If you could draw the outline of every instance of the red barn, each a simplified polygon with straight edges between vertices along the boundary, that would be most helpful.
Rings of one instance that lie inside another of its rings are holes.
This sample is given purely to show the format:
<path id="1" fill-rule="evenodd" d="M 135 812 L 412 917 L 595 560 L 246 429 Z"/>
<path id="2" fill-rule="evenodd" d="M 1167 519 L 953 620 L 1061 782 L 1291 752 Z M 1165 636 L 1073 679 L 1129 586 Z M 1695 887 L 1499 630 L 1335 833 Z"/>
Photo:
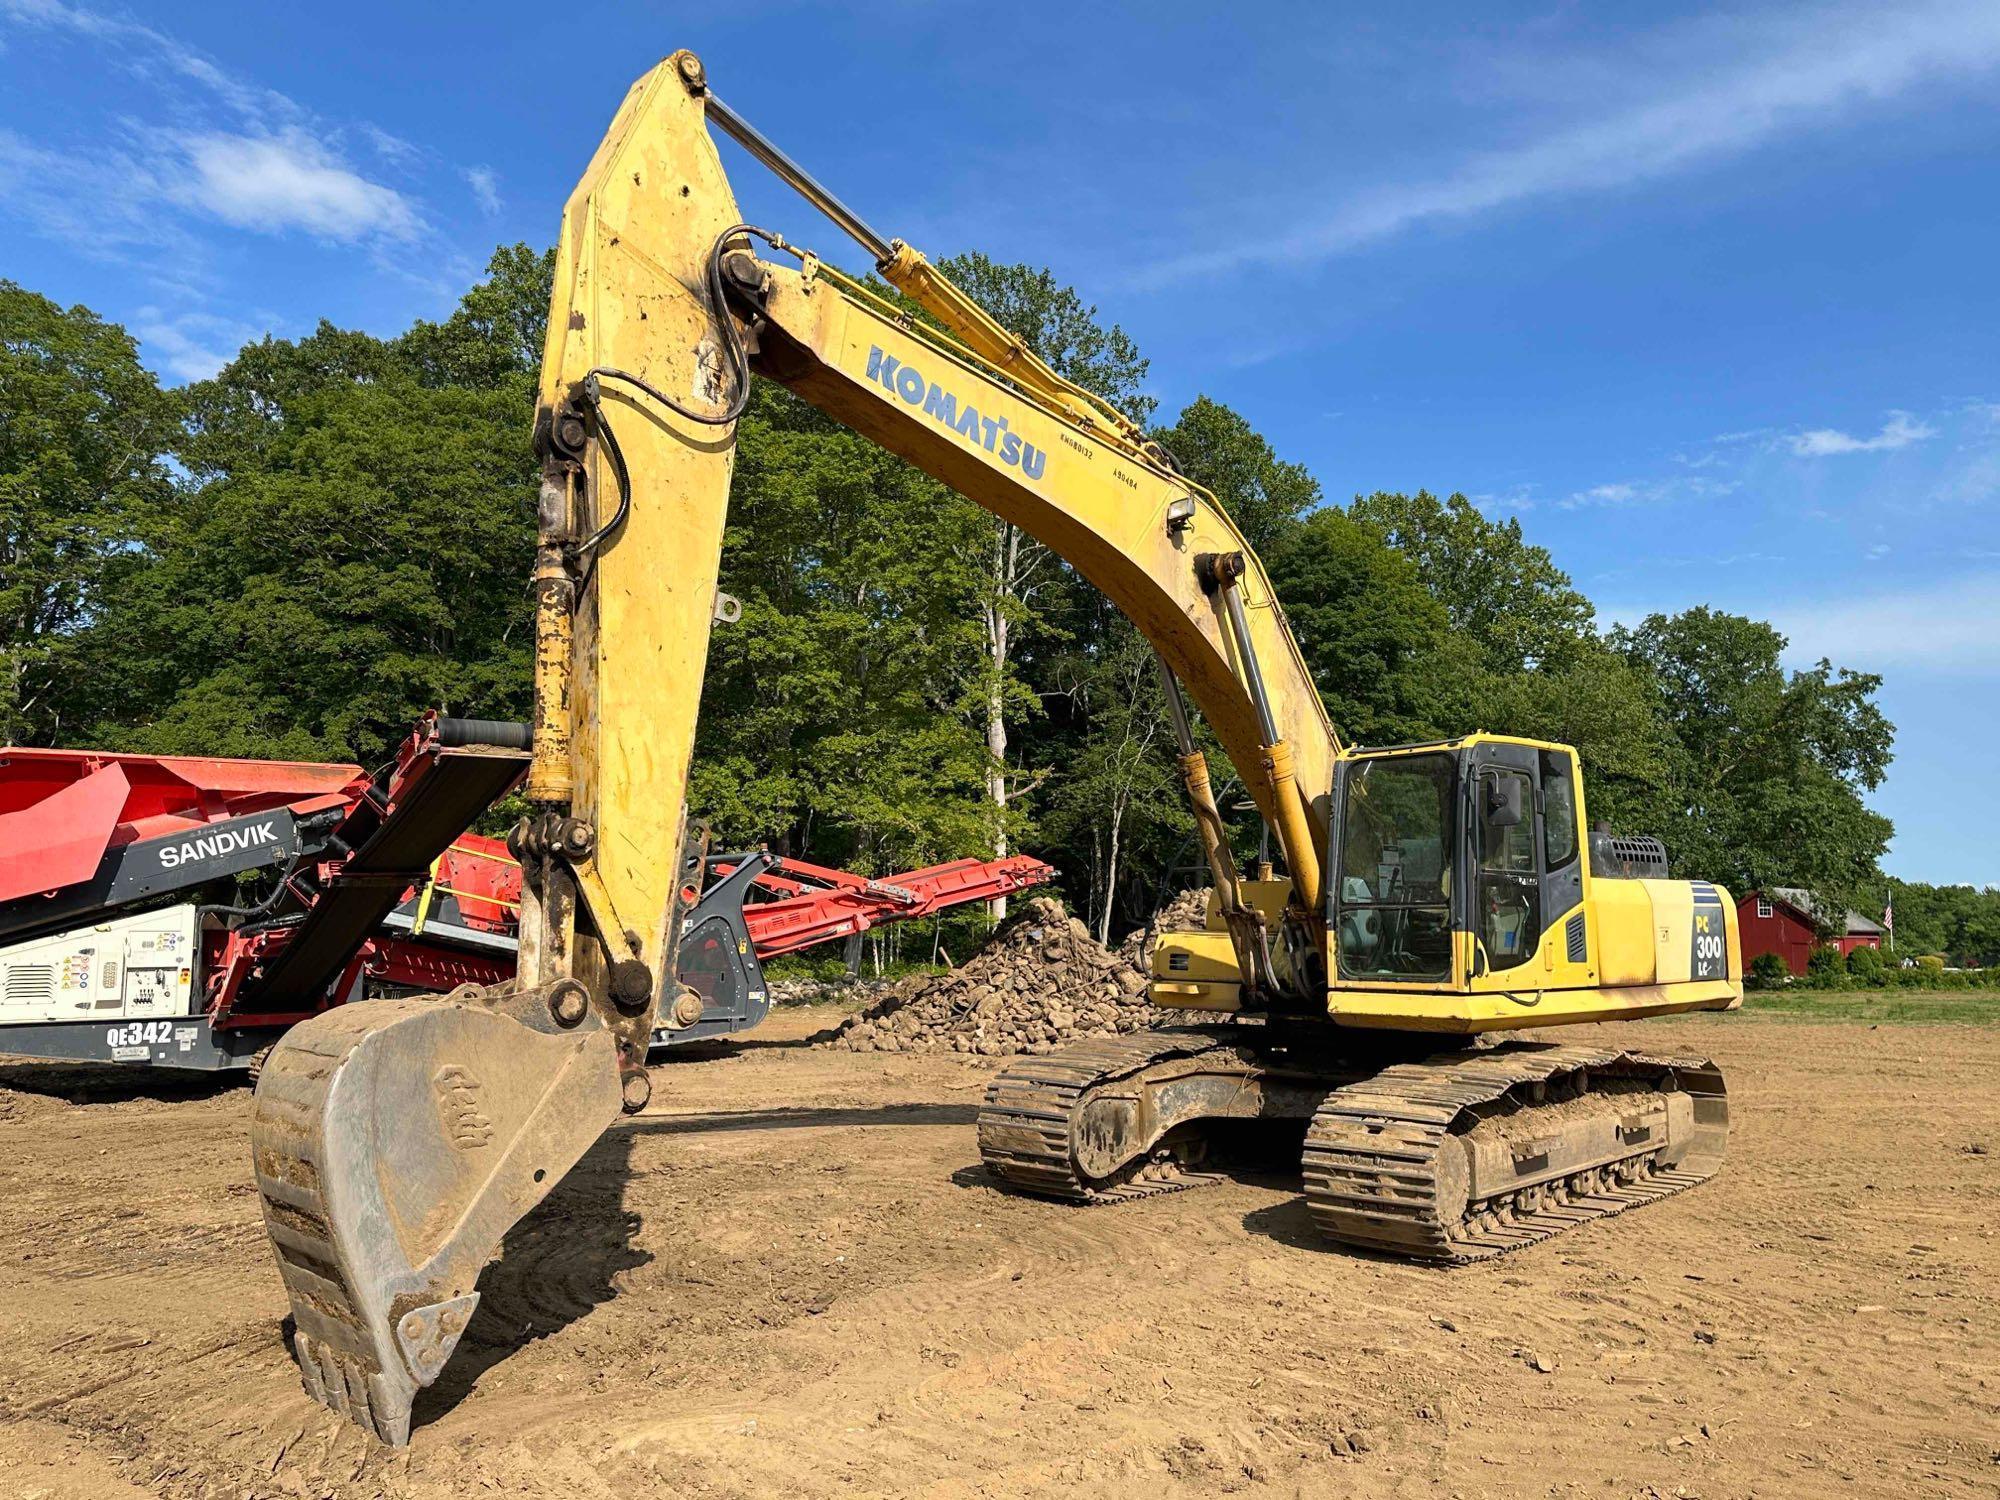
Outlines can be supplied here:
<path id="1" fill-rule="evenodd" d="M 1765 952 L 1776 952 L 1794 976 L 1804 976 L 1811 952 L 1821 942 L 1813 917 L 1814 907 L 1809 895 L 1801 889 L 1775 887 L 1747 893 L 1738 901 L 1739 931 L 1743 958 L 1746 965 Z M 1851 910 L 1845 914 L 1844 931 L 1828 942 L 1846 956 L 1859 947 L 1881 947 L 1883 931 L 1879 924 Z"/>

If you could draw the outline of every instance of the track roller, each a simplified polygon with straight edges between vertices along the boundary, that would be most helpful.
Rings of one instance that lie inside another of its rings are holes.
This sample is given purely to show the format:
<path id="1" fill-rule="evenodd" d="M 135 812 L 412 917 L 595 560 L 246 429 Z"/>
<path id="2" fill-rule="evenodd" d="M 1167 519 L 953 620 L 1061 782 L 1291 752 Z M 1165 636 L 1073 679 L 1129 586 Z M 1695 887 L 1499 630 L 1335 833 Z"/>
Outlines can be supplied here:
<path id="1" fill-rule="evenodd" d="M 1513 1044 L 1465 1057 L 1401 1064 L 1329 1092 L 1308 1128 L 1302 1164 L 1307 1202 L 1316 1226 L 1331 1242 L 1437 1263 L 1465 1263 L 1531 1245 L 1575 1226 L 1658 1200 L 1704 1181 L 1721 1166 L 1729 1112 L 1720 1071 L 1708 1060 L 1647 1056 L 1582 1046 Z"/>

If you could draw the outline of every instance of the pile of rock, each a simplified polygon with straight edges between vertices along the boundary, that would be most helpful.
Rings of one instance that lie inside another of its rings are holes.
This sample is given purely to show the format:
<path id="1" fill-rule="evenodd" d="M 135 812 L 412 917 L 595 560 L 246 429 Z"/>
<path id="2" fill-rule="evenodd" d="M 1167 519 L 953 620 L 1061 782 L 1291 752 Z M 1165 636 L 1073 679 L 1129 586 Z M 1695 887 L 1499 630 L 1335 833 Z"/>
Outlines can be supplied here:
<path id="1" fill-rule="evenodd" d="M 1150 974 L 1151 951 L 1163 933 L 1203 930 L 1206 925 L 1209 891 L 1205 887 L 1183 890 L 1155 915 L 1150 931 L 1144 927 L 1133 930 L 1118 946 L 1117 955 L 1129 964 Z"/>
<path id="2" fill-rule="evenodd" d="M 942 1049 L 991 1056 L 1046 1053 L 1078 1036 L 1140 1030 L 1162 1019 L 1145 1001 L 1147 976 L 1140 968 L 1096 942 L 1082 923 L 1069 916 L 1060 901 L 1043 895 L 1024 903 L 962 967 L 942 976 L 915 976 L 894 986 L 888 995 L 838 1028 L 824 1044 L 859 1051 L 903 1052 Z"/>

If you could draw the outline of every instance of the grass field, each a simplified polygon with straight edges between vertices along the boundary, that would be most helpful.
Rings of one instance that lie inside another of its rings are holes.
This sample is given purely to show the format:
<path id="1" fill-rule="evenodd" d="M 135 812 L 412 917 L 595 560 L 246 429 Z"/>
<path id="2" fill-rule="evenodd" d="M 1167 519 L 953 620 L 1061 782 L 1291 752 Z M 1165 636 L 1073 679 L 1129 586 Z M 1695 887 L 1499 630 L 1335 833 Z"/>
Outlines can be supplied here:
<path id="1" fill-rule="evenodd" d="M 1815 1019 L 1903 1024 L 1952 1023 L 1989 1026 L 2000 1025 L 2000 989 L 1823 991 L 1794 987 L 1783 991 L 1753 992 L 1745 996 L 1744 1012 Z"/>

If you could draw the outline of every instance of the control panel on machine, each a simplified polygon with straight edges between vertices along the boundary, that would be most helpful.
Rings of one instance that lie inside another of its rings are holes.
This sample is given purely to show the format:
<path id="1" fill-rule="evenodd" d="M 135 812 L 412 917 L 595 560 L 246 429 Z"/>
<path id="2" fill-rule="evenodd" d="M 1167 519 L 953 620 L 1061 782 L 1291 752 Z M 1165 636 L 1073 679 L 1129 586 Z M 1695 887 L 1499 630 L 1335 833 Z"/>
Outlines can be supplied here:
<path id="1" fill-rule="evenodd" d="M 195 905 L 185 904 L 0 948 L 0 1025 L 130 1017 L 174 1017 L 191 1015 L 198 944 L 198 914 Z"/>

